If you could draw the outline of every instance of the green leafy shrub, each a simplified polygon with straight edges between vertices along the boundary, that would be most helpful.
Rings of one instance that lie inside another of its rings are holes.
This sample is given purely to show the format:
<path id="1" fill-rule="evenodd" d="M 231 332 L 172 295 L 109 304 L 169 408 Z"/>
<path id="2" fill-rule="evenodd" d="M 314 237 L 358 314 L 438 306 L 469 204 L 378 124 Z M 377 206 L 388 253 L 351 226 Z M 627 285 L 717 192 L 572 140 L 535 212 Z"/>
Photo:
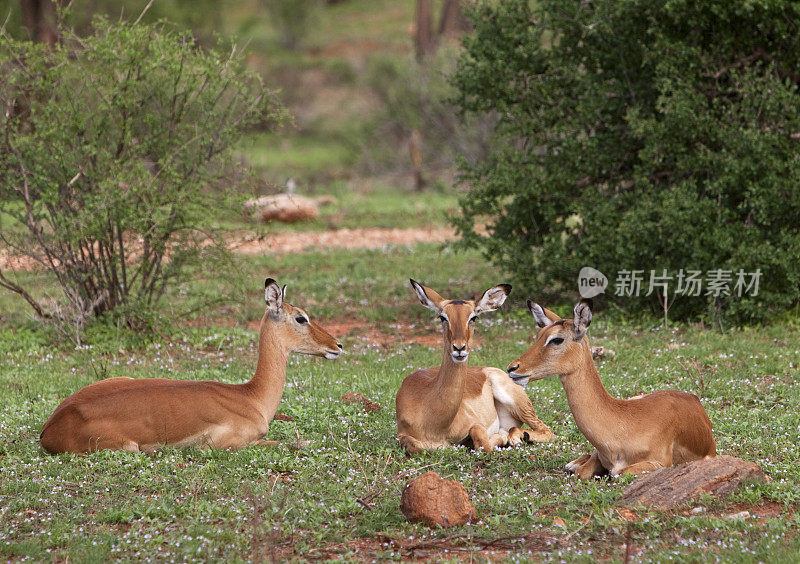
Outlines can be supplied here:
<path id="1" fill-rule="evenodd" d="M 730 295 L 678 297 L 670 316 L 688 318 L 707 316 L 737 321 L 763 319 L 800 298 L 800 157 L 800 72 L 800 12 L 796 3 L 663 0 L 657 2 L 609 0 L 589 2 L 511 0 L 480 3 L 472 15 L 475 33 L 465 41 L 466 50 L 454 79 L 460 107 L 470 114 L 498 113 L 497 144 L 486 159 L 461 171 L 472 189 L 462 200 L 463 218 L 455 220 L 467 243 L 483 248 L 487 256 L 529 289 L 575 290 L 578 270 L 587 264 L 605 272 L 613 284 L 617 271 L 643 269 L 645 292 L 651 270 L 677 275 L 680 269 L 723 270 L 761 273 L 759 293 L 737 296 L 731 282 Z M 658 306 L 654 295 L 647 299 L 611 297 L 624 307 Z M 488 218 L 488 234 L 479 235 L 474 226 Z"/>
<path id="2" fill-rule="evenodd" d="M 291 50 L 297 49 L 308 34 L 317 18 L 322 4 L 321 0 L 267 0 L 267 6 L 279 36 L 280 44 L 285 48 Z"/>
<path id="3" fill-rule="evenodd" d="M 382 103 L 382 110 L 377 118 L 370 136 L 370 143 L 365 152 L 365 165 L 374 170 L 406 168 L 412 166 L 408 151 L 398 151 L 398 145 L 408 144 L 413 132 L 419 132 L 424 168 L 436 170 L 452 168 L 459 157 L 472 164 L 487 154 L 487 142 L 495 120 L 493 114 L 471 117 L 464 121 L 451 101 L 456 92 L 448 80 L 456 68 L 458 49 L 448 45 L 438 49 L 435 55 L 421 64 L 412 58 L 402 59 L 395 57 L 372 57 L 367 70 L 366 82 Z"/>
<path id="4" fill-rule="evenodd" d="M 211 224 L 207 216 L 215 193 L 201 188 L 219 180 L 231 161 L 231 148 L 249 126 L 278 120 L 282 112 L 259 78 L 243 70 L 238 52 L 200 51 L 188 35 L 178 34 L 161 25 L 112 24 L 97 19 L 95 33 L 83 39 L 64 31 L 61 44 L 53 50 L 7 38 L 0 40 L 0 106 L 0 218 L 5 218 L 0 237 L 8 252 L 25 256 L 51 273 L 66 300 L 45 302 L 35 288 L 25 287 L 11 273 L 0 270 L 0 285 L 26 298 L 39 316 L 69 321 L 78 333 L 88 317 L 116 310 L 130 325 L 158 303 L 170 282 L 178 279 L 186 266 L 212 257 L 217 249 L 214 234 L 200 228 Z M 215 272 L 212 263 L 205 263 L 208 272 Z"/>

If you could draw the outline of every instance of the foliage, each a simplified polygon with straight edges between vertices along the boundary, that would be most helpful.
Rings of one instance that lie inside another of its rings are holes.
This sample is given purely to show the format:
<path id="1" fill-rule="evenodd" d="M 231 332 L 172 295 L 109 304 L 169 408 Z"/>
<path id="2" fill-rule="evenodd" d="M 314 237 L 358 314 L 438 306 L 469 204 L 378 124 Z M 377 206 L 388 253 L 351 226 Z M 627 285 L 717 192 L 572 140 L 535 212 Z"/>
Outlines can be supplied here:
<path id="1" fill-rule="evenodd" d="M 107 16 L 109 20 L 123 20 L 134 21 L 139 19 L 144 23 L 154 23 L 165 20 L 191 31 L 194 39 L 206 46 L 212 46 L 216 43 L 215 39 L 220 29 L 220 14 L 242 6 L 242 0 L 160 0 L 152 2 L 148 0 L 85 0 L 81 2 L 58 3 L 59 14 L 70 28 L 82 36 L 91 33 L 94 16 Z M 18 39 L 30 39 L 30 34 L 23 24 L 19 1 L 8 2 L 0 0 L 0 11 L 4 18 L 8 17 L 5 27 L 5 32 Z M 258 0 L 248 0 L 248 6 L 254 11 L 258 11 Z"/>
<path id="2" fill-rule="evenodd" d="M 651 270 L 675 275 L 682 269 L 726 271 L 762 272 L 759 295 L 738 299 L 731 283 L 731 295 L 679 298 L 670 316 L 688 318 L 707 315 L 732 320 L 761 320 L 800 298 L 800 236 L 797 219 L 800 213 L 800 99 L 798 92 L 800 57 L 800 10 L 794 1 L 752 2 L 661 0 L 657 2 L 606 0 L 587 2 L 513 0 L 481 3 L 471 16 L 476 32 L 465 42 L 465 53 L 454 78 L 460 107 L 471 114 L 498 113 L 501 117 L 496 130 L 499 142 L 486 159 L 461 171 L 472 190 L 462 200 L 463 218 L 456 221 L 467 243 L 482 248 L 488 258 L 529 288 L 573 291 L 578 270 L 588 264 L 613 279 L 619 270 L 643 269 L 646 288 Z M 651 300 L 615 300 L 623 306 L 657 305 L 654 295 Z M 474 229 L 487 216 L 490 225 L 484 237 Z"/>
<path id="3" fill-rule="evenodd" d="M 321 0 L 267 0 L 267 7 L 275 22 L 275 26 L 279 32 L 281 45 L 285 48 L 291 50 L 297 49 L 302 41 L 308 34 L 319 12 L 321 5 Z"/>
<path id="4" fill-rule="evenodd" d="M 0 213 L 5 214 L 0 239 L 12 253 L 23 255 L 52 273 L 68 303 L 65 314 L 57 304 L 46 304 L 34 289 L 13 281 L 9 272 L 0 272 L 0 285 L 24 297 L 41 317 L 70 318 L 78 333 L 87 317 L 115 310 L 129 322 L 157 303 L 170 283 L 179 277 L 188 261 L 214 255 L 213 234 L 196 229 L 206 221 L 212 193 L 200 189 L 213 181 L 230 159 L 230 149 L 250 125 L 280 118 L 280 110 L 259 79 L 242 69 L 240 53 L 198 50 L 189 36 L 177 34 L 160 25 L 111 24 L 98 19 L 95 34 L 83 39 L 64 31 L 62 43 L 54 50 L 4 37 L 0 45 L 3 80 L 0 86 Z"/>
<path id="5" fill-rule="evenodd" d="M 374 168 L 409 168 L 411 161 L 407 151 L 398 152 L 397 147 L 408 144 L 415 131 L 420 134 L 422 159 L 427 169 L 452 168 L 458 156 L 472 163 L 485 157 L 488 150 L 487 143 L 494 120 L 493 114 L 461 122 L 457 108 L 450 103 L 455 91 L 447 79 L 456 69 L 458 50 L 447 45 L 438 49 L 435 55 L 420 63 L 409 57 L 402 59 L 390 56 L 372 57 L 367 71 L 366 82 L 381 101 L 384 108 L 377 118 L 365 156 L 366 164 Z"/>

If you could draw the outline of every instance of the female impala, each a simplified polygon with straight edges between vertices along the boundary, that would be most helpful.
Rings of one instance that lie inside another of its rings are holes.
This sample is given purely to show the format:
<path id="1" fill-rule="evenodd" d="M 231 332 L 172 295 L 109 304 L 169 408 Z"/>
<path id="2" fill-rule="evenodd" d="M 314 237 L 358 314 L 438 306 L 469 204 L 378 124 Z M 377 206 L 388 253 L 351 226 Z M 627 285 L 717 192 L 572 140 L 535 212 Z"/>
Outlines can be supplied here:
<path id="1" fill-rule="evenodd" d="M 475 447 L 490 451 L 497 445 L 521 444 L 522 440 L 549 441 L 555 437 L 548 427 L 537 418 L 530 400 L 523 389 L 512 382 L 506 373 L 496 367 L 467 367 L 473 320 L 477 315 L 500 308 L 512 288 L 508 285 L 499 285 L 487 290 L 479 301 L 447 300 L 431 289 L 410 280 L 412 286 L 423 305 L 436 312 L 443 324 L 444 356 L 442 366 L 419 370 L 405 378 L 396 396 L 396 418 L 399 442 L 411 454 L 471 439 Z M 534 430 L 525 432 L 519 428 L 524 421 Z"/>
<path id="2" fill-rule="evenodd" d="M 237 448 L 255 444 L 262 445 L 275 444 L 264 440 L 282 397 L 289 352 L 294 352 L 334 359 L 338 357 L 342 348 L 335 338 L 309 319 L 305 311 L 284 302 L 285 288 L 281 289 L 273 279 L 268 278 L 265 283 L 266 312 L 261 320 L 258 363 L 254 377 L 247 383 L 237 385 L 208 381 L 184 381 L 164 379 L 136 379 L 121 377 L 106 379 L 87 386 L 65 399 L 44 425 L 40 438 L 42 446 L 50 453 L 73 452 L 88 452 L 104 449 L 121 449 L 134 452 L 154 450 L 163 446 L 182 446 L 195 445 L 214 448 Z"/>
<path id="3" fill-rule="evenodd" d="M 552 312 L 528 301 L 528 307 L 541 328 L 532 347 L 508 366 L 508 374 L 520 384 L 551 376 L 558 376 L 565 390 L 569 406 L 578 428 L 596 449 L 593 453 L 584 455 L 566 464 L 566 469 L 585 479 L 608 473 L 615 477 L 623 473 L 636 474 L 716 455 L 710 419 L 695 395 L 675 390 L 659 391 L 625 400 L 610 397 L 596 371 L 585 334 L 592 318 L 590 306 L 582 301 L 575 307 L 573 320 L 562 319 Z"/>

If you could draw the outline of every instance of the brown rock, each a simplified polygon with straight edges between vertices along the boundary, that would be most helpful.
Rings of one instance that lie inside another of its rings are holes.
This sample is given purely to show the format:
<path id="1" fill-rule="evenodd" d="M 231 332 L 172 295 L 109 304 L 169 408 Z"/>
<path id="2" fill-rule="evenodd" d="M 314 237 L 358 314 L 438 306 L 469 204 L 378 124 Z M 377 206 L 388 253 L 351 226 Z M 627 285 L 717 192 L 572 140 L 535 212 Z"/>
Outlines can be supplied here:
<path id="1" fill-rule="evenodd" d="M 290 223 L 314 220 L 319 215 L 318 205 L 315 200 L 295 194 L 282 193 L 271 196 L 265 196 L 245 202 L 243 211 L 245 215 L 258 214 L 263 222 L 268 223 L 274 221 Z"/>
<path id="2" fill-rule="evenodd" d="M 412 522 L 422 522 L 430 526 L 452 527 L 464 524 L 476 518 L 475 508 L 471 502 L 465 489 L 458 481 L 441 479 L 436 472 L 426 472 L 408 483 L 404 489 L 401 498 L 401 512 Z"/>
<path id="3" fill-rule="evenodd" d="M 756 464 L 732 456 L 722 455 L 713 458 L 700 460 L 673 467 L 660 469 L 637 479 L 626 488 L 619 503 L 628 505 L 638 503 L 666 508 L 684 503 L 702 494 L 708 494 L 718 497 L 726 496 L 735 490 L 744 481 L 772 481 Z"/>
<path id="4" fill-rule="evenodd" d="M 615 353 L 613 350 L 600 346 L 592 346 L 590 348 L 593 360 L 604 359 L 610 359 L 615 357 Z"/>
<path id="5" fill-rule="evenodd" d="M 341 400 L 346 404 L 361 403 L 367 413 L 381 410 L 382 408 L 379 404 L 369 399 L 363 394 L 359 392 L 350 392 L 341 396 Z"/>

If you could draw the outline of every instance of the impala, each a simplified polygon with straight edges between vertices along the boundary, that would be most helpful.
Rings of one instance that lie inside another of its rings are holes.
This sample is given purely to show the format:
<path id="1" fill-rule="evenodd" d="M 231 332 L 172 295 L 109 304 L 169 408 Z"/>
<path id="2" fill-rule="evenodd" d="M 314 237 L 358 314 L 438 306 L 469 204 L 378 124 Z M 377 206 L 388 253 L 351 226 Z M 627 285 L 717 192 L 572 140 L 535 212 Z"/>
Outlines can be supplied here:
<path id="1" fill-rule="evenodd" d="M 266 312 L 261 320 L 257 366 L 254 377 L 247 383 L 231 384 L 209 381 L 187 381 L 164 379 L 135 379 L 123 377 L 109 378 L 84 387 L 64 400 L 45 423 L 40 438 L 43 448 L 50 453 L 73 452 L 88 452 L 104 449 L 120 449 L 134 452 L 155 450 L 163 446 L 183 446 L 194 445 L 213 448 L 237 448 L 249 445 L 273 445 L 265 439 L 282 397 L 289 353 L 293 352 L 333 359 L 338 357 L 342 348 L 336 339 L 311 320 L 305 311 L 284 301 L 285 285 L 282 290 L 272 278 L 265 281 Z"/>
<path id="2" fill-rule="evenodd" d="M 405 378 L 396 396 L 396 418 L 399 443 L 411 454 L 430 449 L 471 441 L 474 447 L 490 451 L 496 446 L 519 445 L 523 440 L 536 441 L 550 441 L 555 437 L 548 427 L 538 419 L 530 400 L 522 387 L 518 386 L 500 369 L 488 367 L 468 367 L 467 363 L 475 318 L 479 315 L 500 308 L 512 288 L 508 285 L 499 285 L 488 289 L 478 301 L 445 299 L 433 290 L 410 280 L 412 287 L 422 304 L 438 314 L 443 326 L 444 354 L 441 366 L 418 370 Z M 532 430 L 519 429 L 524 421 Z"/>
<path id="3" fill-rule="evenodd" d="M 528 301 L 528 307 L 540 328 L 535 343 L 520 357 L 508 365 L 508 373 L 518 384 L 557 375 L 565 390 L 569 407 L 578 428 L 597 450 L 567 463 L 566 469 L 585 479 L 610 473 L 614 477 L 624 473 L 637 474 L 716 455 L 711 423 L 697 396 L 679 390 L 663 390 L 624 400 L 613 398 L 605 389 L 595 368 L 586 336 L 592 317 L 591 306 L 583 301 L 575 306 L 573 319 L 563 319 L 552 312 Z"/>

